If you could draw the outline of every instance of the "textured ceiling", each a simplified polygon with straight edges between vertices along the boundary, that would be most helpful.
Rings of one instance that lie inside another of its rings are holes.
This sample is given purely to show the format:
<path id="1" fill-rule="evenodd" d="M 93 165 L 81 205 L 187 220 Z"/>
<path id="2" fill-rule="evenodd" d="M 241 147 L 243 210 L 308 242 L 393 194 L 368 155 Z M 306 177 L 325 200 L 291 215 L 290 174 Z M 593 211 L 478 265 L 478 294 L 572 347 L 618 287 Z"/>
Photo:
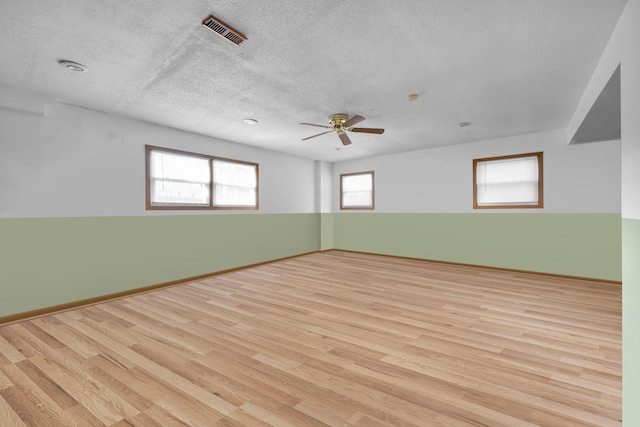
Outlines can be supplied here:
<path id="1" fill-rule="evenodd" d="M 335 161 L 561 128 L 566 127 L 627 0 L 452 0 L 248 1 L 103 0 L 1 0 L 0 5 L 0 83 L 36 91 L 68 103 L 317 160 Z M 357 126 L 386 128 L 384 135 L 350 134 L 353 144 L 338 152 L 334 149 L 343 146 L 333 133 L 306 141 L 300 140 L 323 130 L 298 124 L 302 122 L 324 124 L 332 113 L 360 114 L 368 119 Z M 200 24 L 211 14 L 242 32 L 249 39 L 238 47 Z M 89 73 L 74 73 L 56 64 L 59 59 L 71 59 L 89 67 Z M 252 117 L 259 122 L 251 127 L 242 121 Z M 419 93 L 417 101 L 408 102 L 407 94 Z M 459 128 L 458 122 L 471 121 L 473 126 Z"/>

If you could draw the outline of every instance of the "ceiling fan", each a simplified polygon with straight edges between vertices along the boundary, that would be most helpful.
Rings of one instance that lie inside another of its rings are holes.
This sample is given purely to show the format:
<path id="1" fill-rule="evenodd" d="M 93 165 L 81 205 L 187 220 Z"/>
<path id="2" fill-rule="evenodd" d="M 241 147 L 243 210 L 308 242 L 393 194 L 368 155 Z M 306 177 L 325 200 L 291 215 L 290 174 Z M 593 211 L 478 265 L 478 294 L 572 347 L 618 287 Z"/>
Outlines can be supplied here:
<path id="1" fill-rule="evenodd" d="M 365 120 L 364 117 L 357 115 L 350 117 L 345 114 L 340 113 L 338 114 L 334 114 L 328 117 L 330 126 L 307 123 L 299 123 L 304 125 L 320 127 L 330 129 L 330 130 L 302 139 L 303 140 L 307 140 L 319 136 L 333 132 L 337 133 L 344 146 L 352 143 L 345 131 L 361 133 L 381 134 L 384 133 L 384 129 L 380 128 L 359 128 L 352 126 Z"/>

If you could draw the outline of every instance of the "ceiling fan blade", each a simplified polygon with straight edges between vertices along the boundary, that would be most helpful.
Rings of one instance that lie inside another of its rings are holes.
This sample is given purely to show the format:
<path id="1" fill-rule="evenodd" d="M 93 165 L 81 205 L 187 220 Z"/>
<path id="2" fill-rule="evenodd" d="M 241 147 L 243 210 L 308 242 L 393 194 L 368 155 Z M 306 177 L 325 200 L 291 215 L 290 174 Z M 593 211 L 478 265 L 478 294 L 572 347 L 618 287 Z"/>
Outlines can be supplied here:
<path id="1" fill-rule="evenodd" d="M 367 133 L 376 134 L 383 134 L 385 130 L 386 129 L 380 128 L 349 128 L 346 130 L 353 132 Z"/>
<path id="2" fill-rule="evenodd" d="M 346 128 L 352 126 L 365 120 L 365 118 L 361 116 L 357 115 L 354 115 L 354 116 L 348 119 L 342 126 Z"/>
<path id="3" fill-rule="evenodd" d="M 308 137 L 302 139 L 303 141 L 306 140 L 313 138 L 333 132 L 333 130 L 328 130 L 330 131 L 323 132 L 319 134 L 318 134 Z"/>
<path id="4" fill-rule="evenodd" d="M 333 129 L 331 126 L 321 125 L 309 123 L 300 123 L 298 124 L 304 125 L 320 127 L 324 128 Z"/>
<path id="5" fill-rule="evenodd" d="M 346 133 L 342 133 L 338 135 L 344 146 L 349 145 L 352 143 L 350 139 Z"/>

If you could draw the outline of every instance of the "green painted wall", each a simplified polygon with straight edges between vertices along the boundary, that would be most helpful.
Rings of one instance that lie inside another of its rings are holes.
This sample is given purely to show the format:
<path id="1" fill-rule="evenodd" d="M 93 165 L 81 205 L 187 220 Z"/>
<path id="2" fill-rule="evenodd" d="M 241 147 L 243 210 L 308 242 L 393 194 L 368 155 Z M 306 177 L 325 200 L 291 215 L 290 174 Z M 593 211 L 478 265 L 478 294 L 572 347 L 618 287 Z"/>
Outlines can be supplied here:
<path id="1" fill-rule="evenodd" d="M 335 248 L 437 260 L 611 280 L 621 280 L 621 218 L 618 214 L 468 213 L 341 213 L 334 216 Z"/>
<path id="2" fill-rule="evenodd" d="M 69 218 L 38 218 L 0 219 L 0 317 L 122 291 L 313 251 L 319 248 L 318 214 L 305 214 L 248 214 Z"/>
<path id="3" fill-rule="evenodd" d="M 628 420 L 634 425 L 632 420 L 640 420 L 640 367 L 640 220 L 623 218 L 622 225 L 623 270 L 622 268 L 623 282 L 623 410 L 625 426 Z"/>
<path id="4" fill-rule="evenodd" d="M 621 281 L 621 220 L 619 214 L 534 214 L 476 213 L 462 214 L 310 213 L 306 214 L 249 214 L 69 218 L 36 218 L 0 219 L 0 261 L 0 317 L 84 299 L 313 251 L 333 248 L 571 275 Z M 638 299 L 636 294 L 628 303 Z"/>
<path id="5" fill-rule="evenodd" d="M 333 223 L 334 213 L 320 213 L 319 216 L 319 227 L 320 241 L 319 250 L 328 250 L 334 248 L 334 221 Z"/>

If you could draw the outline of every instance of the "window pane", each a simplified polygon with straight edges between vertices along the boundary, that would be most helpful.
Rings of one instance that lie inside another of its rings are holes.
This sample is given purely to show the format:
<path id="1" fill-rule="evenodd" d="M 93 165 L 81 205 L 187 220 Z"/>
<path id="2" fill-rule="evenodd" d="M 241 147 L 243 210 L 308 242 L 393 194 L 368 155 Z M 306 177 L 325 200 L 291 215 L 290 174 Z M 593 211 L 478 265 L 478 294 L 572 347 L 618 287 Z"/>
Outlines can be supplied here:
<path id="1" fill-rule="evenodd" d="M 214 206 L 257 206 L 257 170 L 256 165 L 248 164 L 216 159 L 213 160 L 214 200 Z"/>
<path id="2" fill-rule="evenodd" d="M 535 205 L 539 204 L 538 195 L 539 174 L 538 169 L 538 156 L 533 156 L 494 160 L 478 162 L 476 170 L 477 202 L 478 206 L 513 205 Z"/>
<path id="3" fill-rule="evenodd" d="M 209 205 L 210 196 L 209 192 L 209 161 L 205 158 L 155 150 L 150 153 L 151 166 L 150 173 L 151 204 Z"/>
<path id="4" fill-rule="evenodd" d="M 343 191 L 371 191 L 372 185 L 371 174 L 364 174 L 360 175 L 349 175 L 343 177 Z"/>
<path id="5" fill-rule="evenodd" d="M 369 191 L 363 191 L 359 192 L 343 192 L 343 206 L 371 206 L 372 202 L 372 193 Z"/>
<path id="6" fill-rule="evenodd" d="M 364 174 L 344 175 L 341 176 L 342 202 L 342 208 L 355 207 L 373 207 L 373 173 L 362 173 Z"/>

